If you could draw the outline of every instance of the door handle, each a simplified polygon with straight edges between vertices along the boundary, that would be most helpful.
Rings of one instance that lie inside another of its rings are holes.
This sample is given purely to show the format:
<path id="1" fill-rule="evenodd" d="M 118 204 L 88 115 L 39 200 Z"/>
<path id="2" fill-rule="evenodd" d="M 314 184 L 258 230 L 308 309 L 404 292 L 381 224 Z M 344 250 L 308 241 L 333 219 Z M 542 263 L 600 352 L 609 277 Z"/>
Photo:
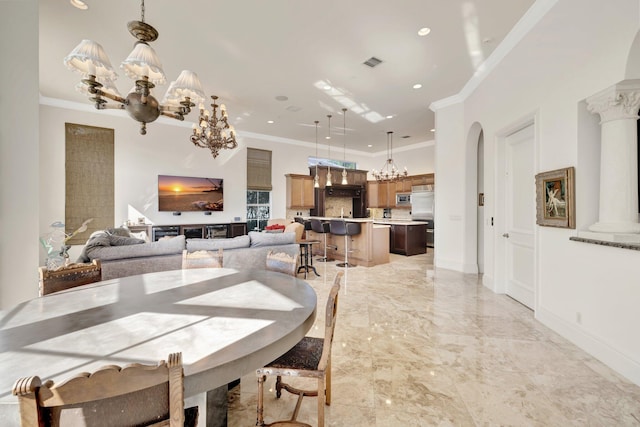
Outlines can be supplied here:
<path id="1" fill-rule="evenodd" d="M 506 238 L 509 238 L 509 234 L 508 233 L 504 233 L 502 236 Z"/>

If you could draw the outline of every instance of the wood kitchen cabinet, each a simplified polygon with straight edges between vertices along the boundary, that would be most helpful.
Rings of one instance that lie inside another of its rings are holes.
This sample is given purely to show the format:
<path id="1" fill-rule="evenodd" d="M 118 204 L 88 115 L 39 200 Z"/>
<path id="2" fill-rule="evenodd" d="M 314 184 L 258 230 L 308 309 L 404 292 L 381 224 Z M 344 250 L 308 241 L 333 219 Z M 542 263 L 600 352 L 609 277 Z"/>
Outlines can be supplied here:
<path id="1" fill-rule="evenodd" d="M 421 224 L 416 225 L 408 224 L 391 224 L 390 229 L 390 252 L 410 256 L 408 255 L 422 254 L 426 253 L 427 239 L 427 224 Z"/>
<path id="2" fill-rule="evenodd" d="M 368 171 L 364 170 L 351 169 L 347 169 L 347 181 L 349 186 L 360 186 L 365 187 L 367 183 L 367 177 Z M 328 166 L 318 166 L 317 171 L 319 178 L 319 188 L 325 188 L 326 184 L 326 178 L 328 170 Z M 342 168 L 331 167 L 332 182 L 334 186 L 340 186 L 342 178 Z M 316 166 L 310 166 L 309 168 L 311 178 L 315 177 L 316 171 Z"/>
<path id="3" fill-rule="evenodd" d="M 368 181 L 367 184 L 368 208 L 387 208 L 395 206 L 395 183 L 378 181 Z"/>
<path id="4" fill-rule="evenodd" d="M 313 177 L 308 175 L 286 174 L 286 204 L 288 209 L 307 209 L 315 207 L 314 198 L 314 184 Z"/>
<path id="5" fill-rule="evenodd" d="M 411 186 L 420 185 L 434 185 L 435 180 L 435 176 L 432 172 L 431 174 L 426 174 L 416 175 L 410 176 L 411 180 Z"/>

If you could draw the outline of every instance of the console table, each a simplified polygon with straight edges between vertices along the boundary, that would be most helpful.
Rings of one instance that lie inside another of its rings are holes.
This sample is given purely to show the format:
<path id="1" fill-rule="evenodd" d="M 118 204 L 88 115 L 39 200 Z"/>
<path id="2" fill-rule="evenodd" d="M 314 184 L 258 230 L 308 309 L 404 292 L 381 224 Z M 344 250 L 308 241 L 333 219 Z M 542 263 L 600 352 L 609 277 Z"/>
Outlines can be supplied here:
<path id="1" fill-rule="evenodd" d="M 247 222 L 233 222 L 231 223 L 198 224 L 162 225 L 154 225 L 150 226 L 152 232 L 148 233 L 152 241 L 156 241 L 165 236 L 173 236 L 184 235 L 188 238 L 231 238 L 247 234 Z"/>

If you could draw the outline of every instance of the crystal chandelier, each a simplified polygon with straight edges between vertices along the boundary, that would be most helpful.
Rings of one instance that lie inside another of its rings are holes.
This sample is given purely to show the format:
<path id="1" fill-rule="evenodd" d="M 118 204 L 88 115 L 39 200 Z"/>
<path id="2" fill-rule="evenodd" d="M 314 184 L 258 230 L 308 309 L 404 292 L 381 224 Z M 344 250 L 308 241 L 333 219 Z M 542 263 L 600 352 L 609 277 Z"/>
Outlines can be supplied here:
<path id="1" fill-rule="evenodd" d="M 225 104 L 218 105 L 215 101 L 219 98 L 212 94 L 213 103 L 211 104 L 212 110 L 210 111 L 204 108 L 204 104 L 200 104 L 199 108 L 200 112 L 199 120 L 199 124 L 193 123 L 193 133 L 190 138 L 191 142 L 195 145 L 202 148 L 209 148 L 214 158 L 217 157 L 221 149 L 233 149 L 237 147 L 236 135 L 234 127 L 228 123 L 228 116 Z M 220 110 L 220 116 L 218 119 L 218 107 Z"/>
<path id="2" fill-rule="evenodd" d="M 204 100 L 204 93 L 198 76 L 193 71 L 183 70 L 177 79 L 171 83 L 161 103 L 152 95 L 152 89 L 157 85 L 166 84 L 166 79 L 160 62 L 154 50 L 148 43 L 157 40 L 159 33 L 155 28 L 144 22 L 144 0 L 141 0 L 141 21 L 130 21 L 127 26 L 131 34 L 137 39 L 133 50 L 120 66 L 127 76 L 135 81 L 135 86 L 126 97 L 122 97 L 112 82 L 118 77 L 100 43 L 84 39 L 63 61 L 70 70 L 80 73 L 83 77 L 80 84 L 77 88 L 81 91 L 87 93 L 97 109 L 101 110 L 109 108 L 124 109 L 135 120 L 141 123 L 140 134 L 146 135 L 146 124 L 154 121 L 161 115 L 183 121 L 194 105 Z M 110 99 L 116 103 L 109 103 Z"/>
<path id="3" fill-rule="evenodd" d="M 374 177 L 377 181 L 395 181 L 404 179 L 408 174 L 407 168 L 405 167 L 403 172 L 400 172 L 396 166 L 393 160 L 392 153 L 392 131 L 387 131 L 387 159 L 380 171 L 376 171 L 374 168 L 371 172 Z"/>

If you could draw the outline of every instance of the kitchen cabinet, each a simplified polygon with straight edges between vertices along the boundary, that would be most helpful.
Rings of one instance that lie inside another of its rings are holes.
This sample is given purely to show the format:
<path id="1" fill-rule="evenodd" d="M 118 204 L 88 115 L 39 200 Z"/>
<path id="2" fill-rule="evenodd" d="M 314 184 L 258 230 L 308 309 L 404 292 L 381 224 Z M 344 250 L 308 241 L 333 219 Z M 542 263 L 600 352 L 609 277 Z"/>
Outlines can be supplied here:
<path id="1" fill-rule="evenodd" d="M 410 176 L 411 180 L 411 186 L 420 185 L 434 185 L 435 181 L 435 176 L 432 172 L 431 174 L 427 174 L 415 175 Z"/>
<path id="2" fill-rule="evenodd" d="M 415 224 L 410 223 L 396 224 L 390 223 L 390 252 L 407 256 L 426 253 L 427 241 L 427 224 Z"/>
<path id="3" fill-rule="evenodd" d="M 367 182 L 367 177 L 368 171 L 353 169 L 347 169 L 347 181 L 349 186 L 365 186 Z M 325 188 L 327 174 L 328 170 L 328 166 L 318 166 L 317 170 L 319 178 L 319 188 Z M 342 168 L 331 167 L 332 184 L 335 186 L 340 186 L 342 178 Z M 309 168 L 311 178 L 315 177 L 316 171 L 316 166 L 310 166 Z"/>
<path id="4" fill-rule="evenodd" d="M 314 198 L 314 182 L 312 176 L 291 174 L 286 175 L 286 201 L 287 209 L 306 209 L 315 207 Z"/>
<path id="5" fill-rule="evenodd" d="M 395 206 L 395 183 L 391 182 L 373 181 L 367 181 L 367 199 L 369 208 L 387 208 Z"/>
<path id="6" fill-rule="evenodd" d="M 367 200 L 369 208 L 405 208 L 410 209 L 409 205 L 396 206 L 396 193 L 410 193 L 413 186 L 420 185 L 434 185 L 434 173 L 428 174 L 412 175 L 398 181 L 393 182 L 367 181 L 367 190 L 368 196 Z"/>

